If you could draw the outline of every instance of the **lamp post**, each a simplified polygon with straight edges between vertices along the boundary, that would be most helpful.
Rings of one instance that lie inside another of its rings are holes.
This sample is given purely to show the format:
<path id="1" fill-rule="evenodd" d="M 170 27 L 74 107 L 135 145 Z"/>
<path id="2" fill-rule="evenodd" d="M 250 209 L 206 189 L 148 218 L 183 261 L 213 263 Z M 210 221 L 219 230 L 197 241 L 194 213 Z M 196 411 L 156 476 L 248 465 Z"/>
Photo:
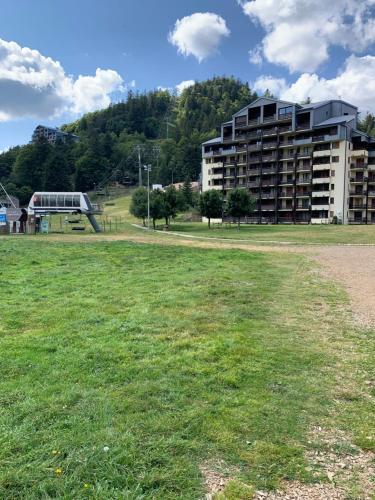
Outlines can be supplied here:
<path id="1" fill-rule="evenodd" d="M 151 170 L 151 166 L 150 164 L 144 166 L 144 170 L 147 171 L 147 202 L 148 206 L 147 209 L 148 213 L 147 220 L 147 227 L 149 231 L 150 229 L 150 184 L 149 179 Z"/>

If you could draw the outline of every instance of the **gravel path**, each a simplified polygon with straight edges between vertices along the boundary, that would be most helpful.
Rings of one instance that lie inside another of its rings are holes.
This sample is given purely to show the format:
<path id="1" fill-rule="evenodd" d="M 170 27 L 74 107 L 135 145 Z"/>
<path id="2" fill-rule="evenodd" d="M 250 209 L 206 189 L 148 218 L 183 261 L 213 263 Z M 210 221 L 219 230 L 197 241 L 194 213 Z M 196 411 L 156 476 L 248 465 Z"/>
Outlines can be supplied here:
<path id="1" fill-rule="evenodd" d="M 351 246 L 329 246 L 325 247 L 319 247 L 315 253 L 315 257 L 327 272 L 329 276 L 333 277 L 336 281 L 342 284 L 347 291 L 351 300 L 353 313 L 356 319 L 362 326 L 369 327 L 375 327 L 375 247 Z"/>

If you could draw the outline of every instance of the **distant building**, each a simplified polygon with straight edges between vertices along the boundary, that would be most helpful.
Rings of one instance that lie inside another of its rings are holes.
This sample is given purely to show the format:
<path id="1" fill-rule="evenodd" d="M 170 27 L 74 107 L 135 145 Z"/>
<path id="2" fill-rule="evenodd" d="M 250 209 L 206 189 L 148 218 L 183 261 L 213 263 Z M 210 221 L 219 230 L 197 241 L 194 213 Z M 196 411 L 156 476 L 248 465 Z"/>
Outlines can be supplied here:
<path id="1" fill-rule="evenodd" d="M 197 182 L 191 182 L 191 187 L 193 192 L 199 192 L 199 183 Z M 172 184 L 177 190 L 183 189 L 182 188 L 184 184 L 183 182 L 181 182 Z"/>
<path id="2" fill-rule="evenodd" d="M 341 100 L 330 100 L 302 105 L 268 98 L 260 98 L 235 114 L 230 121 L 221 125 L 221 136 L 203 143 L 202 184 L 203 191 L 211 189 L 220 190 L 225 199 L 232 188 L 242 188 L 247 190 L 256 202 L 252 215 L 247 218 L 247 222 L 262 223 L 327 223 L 339 221 L 345 224 L 375 224 L 375 139 L 359 131 L 357 127 L 358 108 Z"/>
<path id="3" fill-rule="evenodd" d="M 57 128 L 51 128 L 40 125 L 35 128 L 32 137 L 32 143 L 38 142 L 37 141 L 42 138 L 46 138 L 49 143 L 54 144 L 58 141 L 67 142 L 65 141 L 70 140 L 77 143 L 80 139 L 77 135 L 65 132 Z"/>

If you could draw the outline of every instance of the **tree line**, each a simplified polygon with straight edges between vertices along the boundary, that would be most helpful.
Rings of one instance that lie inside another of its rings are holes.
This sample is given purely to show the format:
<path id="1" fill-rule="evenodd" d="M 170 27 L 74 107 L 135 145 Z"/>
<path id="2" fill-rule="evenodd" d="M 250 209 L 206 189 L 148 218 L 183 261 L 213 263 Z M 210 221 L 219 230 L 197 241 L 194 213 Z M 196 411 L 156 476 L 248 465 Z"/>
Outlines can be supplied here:
<path id="1" fill-rule="evenodd" d="M 212 189 L 204 192 L 200 194 L 192 192 L 191 185 L 187 180 L 180 190 L 176 190 L 174 186 L 170 186 L 164 190 L 153 190 L 149 194 L 145 188 L 139 188 L 133 192 L 130 207 L 130 213 L 143 221 L 143 225 L 146 226 L 146 220 L 149 214 L 155 230 L 157 220 L 164 219 L 166 225 L 168 228 L 171 219 L 174 219 L 179 212 L 183 212 L 191 208 L 195 208 L 201 216 L 207 219 L 209 229 L 211 226 L 211 219 L 220 219 L 226 216 L 232 217 L 237 223 L 239 230 L 241 218 L 249 216 L 254 211 L 256 204 L 256 200 L 246 190 L 238 188 L 231 190 L 225 201 L 220 191 Z"/>
<path id="2" fill-rule="evenodd" d="M 165 185 L 186 180 L 198 180 L 201 169 L 201 143 L 218 135 L 220 124 L 231 117 L 237 110 L 253 101 L 257 96 L 246 83 L 231 77 L 216 77 L 187 88 L 179 96 L 166 90 L 159 90 L 143 93 L 135 93 L 130 91 L 125 101 L 110 106 L 106 109 L 85 115 L 75 122 L 62 126 L 62 130 L 78 135 L 81 139 L 76 143 L 70 142 L 51 145 L 42 139 L 36 143 L 14 148 L 0 155 L 0 180 L 11 193 L 19 197 L 22 203 L 27 203 L 32 192 L 36 190 L 64 190 L 91 191 L 112 181 L 135 186 L 138 181 L 138 159 L 137 146 L 140 146 L 142 164 L 152 164 L 151 182 Z"/>

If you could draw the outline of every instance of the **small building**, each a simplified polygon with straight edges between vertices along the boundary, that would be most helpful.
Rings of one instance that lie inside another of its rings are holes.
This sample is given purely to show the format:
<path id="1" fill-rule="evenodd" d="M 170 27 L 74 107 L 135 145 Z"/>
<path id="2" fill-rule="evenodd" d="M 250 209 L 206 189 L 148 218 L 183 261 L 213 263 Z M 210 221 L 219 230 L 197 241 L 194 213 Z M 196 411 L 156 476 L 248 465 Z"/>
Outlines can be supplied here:
<path id="1" fill-rule="evenodd" d="M 193 192 L 199 192 L 200 189 L 199 184 L 198 182 L 191 182 L 191 187 Z M 177 190 L 183 189 L 182 188 L 184 184 L 183 182 L 179 182 L 181 183 L 176 183 L 172 184 L 175 188 Z"/>
<path id="2" fill-rule="evenodd" d="M 50 144 L 54 144 L 58 141 L 64 142 L 70 141 L 77 142 L 81 139 L 77 135 L 65 132 L 57 128 L 53 128 L 40 125 L 38 125 L 35 129 L 33 133 L 31 142 L 34 143 L 43 138 L 47 139 Z"/>

